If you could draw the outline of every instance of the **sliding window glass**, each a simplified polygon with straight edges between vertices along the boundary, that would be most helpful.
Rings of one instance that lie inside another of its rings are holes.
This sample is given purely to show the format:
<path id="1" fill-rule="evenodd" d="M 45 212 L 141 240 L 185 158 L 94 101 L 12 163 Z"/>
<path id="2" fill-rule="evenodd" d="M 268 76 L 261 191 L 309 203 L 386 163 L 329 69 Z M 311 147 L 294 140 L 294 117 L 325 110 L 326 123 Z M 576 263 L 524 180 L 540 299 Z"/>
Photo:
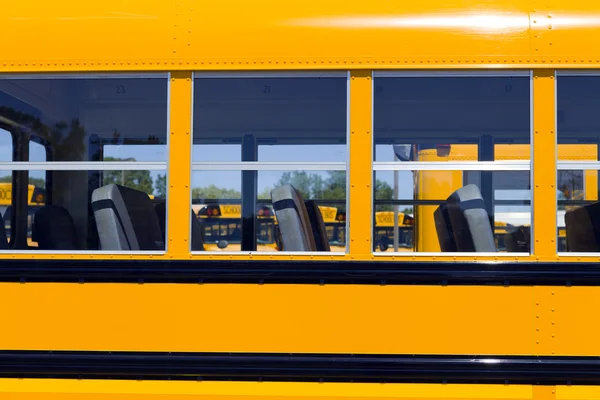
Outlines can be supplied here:
<path id="1" fill-rule="evenodd" d="M 375 170 L 373 232 L 374 252 L 403 254 L 417 252 L 442 253 L 530 253 L 531 202 L 530 171 L 530 93 L 531 79 L 529 73 L 480 74 L 460 73 L 439 74 L 419 73 L 376 73 L 374 80 L 374 166 Z"/>
<path id="2" fill-rule="evenodd" d="M 242 75 L 234 74 L 207 74 L 197 73 L 194 80 L 192 194 L 192 250 L 218 252 L 279 252 L 342 252 L 346 252 L 347 154 L 347 73 Z"/>
<path id="3" fill-rule="evenodd" d="M 557 212 L 557 252 L 580 253 L 600 253 L 600 207 L 598 186 L 600 165 L 599 159 L 600 143 L 600 120 L 597 113 L 600 108 L 600 72 L 593 73 L 565 72 L 557 75 L 557 142 L 558 156 L 556 176 L 558 197 Z"/>
<path id="4" fill-rule="evenodd" d="M 6 238 L 0 237 L 0 248 L 9 251 L 125 252 L 148 251 L 165 252 L 165 216 L 167 159 L 168 75 L 127 75 L 115 74 L 100 76 L 89 75 L 27 76 L 0 80 L 0 135 L 0 167 L 5 191 L 10 194 L 0 208 L 6 229 Z"/>

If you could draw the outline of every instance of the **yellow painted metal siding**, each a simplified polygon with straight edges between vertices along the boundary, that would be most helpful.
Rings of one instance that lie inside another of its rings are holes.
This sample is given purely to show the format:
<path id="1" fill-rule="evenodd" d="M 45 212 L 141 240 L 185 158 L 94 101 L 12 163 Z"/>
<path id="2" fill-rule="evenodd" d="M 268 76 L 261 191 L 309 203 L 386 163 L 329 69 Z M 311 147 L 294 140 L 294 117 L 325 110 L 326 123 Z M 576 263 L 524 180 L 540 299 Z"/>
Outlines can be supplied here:
<path id="1" fill-rule="evenodd" d="M 190 187 L 191 177 L 192 89 L 192 72 L 173 72 L 170 81 L 170 100 L 169 171 L 167 185 L 167 202 L 168 206 L 167 223 L 167 236 L 166 240 L 168 256 L 172 258 L 176 255 L 184 255 L 189 253 L 190 249 L 191 197 L 191 191 Z"/>
<path id="2" fill-rule="evenodd" d="M 532 247 L 537 260 L 550 260 L 556 256 L 557 248 L 556 242 L 557 218 L 552 218 L 556 213 L 557 196 L 556 191 L 556 168 L 557 154 L 555 117 L 556 91 L 555 72 L 551 70 L 534 70 L 533 75 L 533 144 L 532 148 L 533 154 L 533 212 L 532 221 L 534 238 Z"/>
<path id="3" fill-rule="evenodd" d="M 360 254 L 364 257 L 368 257 L 372 252 L 372 221 L 373 209 L 371 200 L 373 192 L 372 181 L 373 181 L 372 164 L 373 155 L 372 108 L 373 81 L 371 71 L 352 71 L 349 84 L 350 124 L 349 149 L 350 153 L 349 160 L 349 215 L 363 216 L 359 218 L 349 218 L 349 225 L 350 252 L 354 255 Z"/>
<path id="4" fill-rule="evenodd" d="M 88 284 L 0 284 L 0 303 L 18 305 L 4 309 L 4 319 L 12 323 L 0 332 L 2 348 L 8 350 L 24 349 L 141 351 L 332 353 L 410 354 L 500 354 L 531 355 L 534 350 L 533 289 L 526 287 L 467 287 L 344 285 L 274 285 Z"/>
<path id="5" fill-rule="evenodd" d="M 7 2 L 0 17 L 0 35 L 6 39 L 0 58 L 0 71 L 68 71 L 232 69 L 399 68 L 468 68 L 493 65 L 500 67 L 520 66 L 537 67 L 567 66 L 584 67 L 600 63 L 600 37 L 598 33 L 600 6 L 588 1 L 491 0 L 483 2 L 478 0 L 414 2 L 364 1 L 330 1 L 325 3 L 315 0 L 282 4 L 271 0 L 252 2 L 237 0 L 225 3 L 190 0 L 160 2 L 108 0 L 100 4 L 67 0 L 52 2 L 36 0 L 28 2 Z"/>
<path id="6" fill-rule="evenodd" d="M 488 400 L 530 400 L 534 398 L 532 387 L 527 385 L 458 385 L 386 384 L 311 383 L 241 382 L 170 382 L 148 381 L 144 382 L 128 381 L 102 381 L 88 380 L 84 381 L 51 379 L 45 380 L 32 379 L 28 380 L 0 379 L 0 396 L 4 399 L 130 399 L 212 399 L 212 398 L 237 400 L 246 399 L 335 399 L 341 398 L 350 399 L 393 399 L 414 400 L 419 399 Z"/>

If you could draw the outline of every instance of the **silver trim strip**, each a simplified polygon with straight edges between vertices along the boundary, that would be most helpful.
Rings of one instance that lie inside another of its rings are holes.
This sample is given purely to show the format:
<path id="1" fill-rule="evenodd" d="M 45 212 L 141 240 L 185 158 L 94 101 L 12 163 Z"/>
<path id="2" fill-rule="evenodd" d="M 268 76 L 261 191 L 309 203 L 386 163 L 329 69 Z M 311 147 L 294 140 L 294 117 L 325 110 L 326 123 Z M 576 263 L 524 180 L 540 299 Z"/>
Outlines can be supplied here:
<path id="1" fill-rule="evenodd" d="M 532 163 L 528 160 L 515 160 L 513 161 L 474 161 L 470 162 L 466 161 L 456 162 L 373 162 L 373 169 L 376 171 L 452 171 L 456 170 L 471 171 L 529 171 Z"/>
<path id="2" fill-rule="evenodd" d="M 346 171 L 346 162 L 322 162 L 318 163 L 304 162 L 252 162 L 192 162 L 192 171 L 291 171 L 295 170 L 316 171 Z"/>
<path id="3" fill-rule="evenodd" d="M 230 256 L 235 255 L 253 255 L 258 256 L 262 255 L 275 256 L 334 256 L 342 257 L 340 256 L 346 256 L 346 253 L 342 252 L 293 252 L 279 251 L 273 250 L 275 251 L 257 251 L 253 252 L 241 251 L 193 251 L 190 253 L 194 256 L 209 255 L 211 256 L 218 255 Z"/>
<path id="4" fill-rule="evenodd" d="M 380 257 L 386 256 L 401 257 L 446 257 L 444 256 L 453 257 L 471 257 L 469 258 L 478 257 L 528 257 L 532 254 L 528 252 L 519 253 L 497 252 L 483 252 L 479 253 L 473 252 L 402 252 L 374 252 L 373 255 Z"/>
<path id="5" fill-rule="evenodd" d="M 557 255 L 561 257 L 575 257 L 579 258 L 581 257 L 585 258 L 596 257 L 600 257 L 600 252 L 588 252 L 590 253 L 584 252 L 558 252 Z"/>
<path id="6" fill-rule="evenodd" d="M 0 250 L 0 255 L 26 254 L 45 255 L 128 255 L 137 255 L 146 256 L 150 255 L 155 256 L 165 256 L 167 251 L 121 251 L 99 250 L 67 250 L 63 251 L 57 250 L 37 250 L 33 249 L 27 250 L 13 250 L 10 249 L 6 250 Z"/>
<path id="7" fill-rule="evenodd" d="M 10 73 L 0 73 L 0 79 L 21 80 L 74 79 L 169 79 L 169 73 L 125 73 L 118 72 L 110 73 L 112 72 L 102 73 L 88 73 L 80 72 L 78 73 L 38 73 L 32 74 Z"/>
<path id="8" fill-rule="evenodd" d="M 557 161 L 557 170 L 600 170 L 600 161 Z"/>
<path id="9" fill-rule="evenodd" d="M 272 72 L 259 71 L 233 72 L 224 71 L 218 72 L 212 72 L 194 71 L 194 79 L 198 78 L 199 79 L 229 78 L 234 79 L 247 78 L 334 78 L 332 77 L 341 78 L 347 77 L 348 71 L 294 71 L 284 72 L 280 71 Z"/>
<path id="10" fill-rule="evenodd" d="M 122 170 L 138 171 L 139 170 L 167 170 L 168 164 L 165 160 L 165 162 L 0 162 L 0 171 L 27 171 L 50 170 L 69 171 L 90 170 L 99 171 Z"/>
<path id="11" fill-rule="evenodd" d="M 555 75 L 555 77 L 566 76 L 600 76 L 600 70 L 587 69 L 581 70 L 571 70 L 565 69 L 567 70 L 556 70 Z"/>

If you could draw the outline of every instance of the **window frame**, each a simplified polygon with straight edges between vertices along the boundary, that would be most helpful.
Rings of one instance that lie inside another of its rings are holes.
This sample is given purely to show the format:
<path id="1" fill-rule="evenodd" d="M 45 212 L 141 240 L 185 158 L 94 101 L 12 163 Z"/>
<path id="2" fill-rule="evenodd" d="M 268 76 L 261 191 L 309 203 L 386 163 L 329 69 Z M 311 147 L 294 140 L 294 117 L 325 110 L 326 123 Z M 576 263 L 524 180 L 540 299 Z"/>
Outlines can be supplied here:
<path id="1" fill-rule="evenodd" d="M 47 185 L 54 171 L 65 171 L 98 172 L 120 170 L 156 170 L 165 172 L 168 183 L 170 160 L 170 130 L 171 100 L 170 96 L 171 88 L 171 72 L 141 72 L 141 73 L 121 72 L 95 73 L 91 72 L 61 73 L 0 74 L 0 80 L 50 80 L 54 79 L 69 80 L 89 80 L 128 79 L 132 80 L 157 79 L 164 80 L 166 84 L 166 105 L 165 114 L 166 118 L 165 133 L 166 141 L 165 160 L 157 162 L 143 162 L 138 161 L 130 162 L 80 161 L 53 161 L 53 150 L 36 139 L 36 142 L 45 146 L 47 161 L 43 162 L 22 161 L 0 162 L 0 170 L 11 171 L 45 171 Z M 17 250 L 10 248 L 6 250 L 0 250 L 0 254 L 19 254 L 39 256 L 54 255 L 72 255 L 101 256 L 105 255 L 130 256 L 136 255 L 147 256 L 164 256 L 169 252 L 168 241 L 165 241 L 165 249 L 161 251 L 128 251 L 106 250 L 70 250 L 66 251 L 52 250 L 39 250 L 34 248 Z M 169 235 L 169 220 L 167 214 L 165 224 L 165 235 Z M 30 136 L 37 136 L 33 131 Z M 15 230 L 12 223 L 11 231 Z M 13 137 L 13 148 L 14 146 L 14 132 Z M 17 189 L 13 186 L 13 192 Z M 169 197 L 167 192 L 167 202 Z M 13 194 L 13 204 L 15 198 Z"/>
<path id="2" fill-rule="evenodd" d="M 350 147 L 351 143 L 350 126 L 350 89 L 351 71 L 347 70 L 337 71 L 270 71 L 235 72 L 223 71 L 219 72 L 203 71 L 192 71 L 192 101 L 190 147 L 190 153 L 193 153 L 194 143 L 194 106 L 195 84 L 196 79 L 237 79 L 260 78 L 272 79 L 283 78 L 301 79 L 306 78 L 346 78 L 346 122 L 345 162 L 279 162 L 257 161 L 213 162 L 191 161 L 191 176 L 189 205 L 191 210 L 193 202 L 192 189 L 194 172 L 203 171 L 230 171 L 234 172 L 247 171 L 266 171 L 281 172 L 304 171 L 344 171 L 346 176 L 346 191 L 345 206 L 348 213 L 350 207 Z M 344 252 L 299 252 L 277 251 L 270 252 L 248 251 L 191 251 L 191 241 L 188 241 L 190 251 L 192 256 L 207 255 L 211 256 L 218 255 L 232 256 L 247 255 L 263 255 L 283 257 L 298 256 L 347 256 L 350 252 L 350 247 L 347 242 Z M 347 236 L 350 230 L 348 218 L 345 220 Z M 191 237 L 191 225 L 190 227 L 189 237 Z M 256 243 L 256 234 L 253 235 Z M 258 204 L 257 199 L 253 201 Z"/>
<path id="3" fill-rule="evenodd" d="M 459 171 L 464 173 L 466 171 L 489 172 L 529 171 L 531 192 L 530 211 L 531 231 L 530 236 L 532 245 L 529 252 L 512 253 L 499 251 L 494 253 L 484 252 L 420 252 L 416 251 L 380 252 L 375 252 L 375 212 L 376 208 L 375 199 L 375 185 L 373 185 L 373 194 L 371 198 L 373 214 L 371 231 L 372 253 L 373 257 L 396 257 L 400 258 L 429 257 L 467 257 L 473 259 L 484 257 L 489 257 L 527 259 L 532 257 L 535 252 L 534 241 L 534 197 L 533 193 L 534 181 L 534 132 L 533 125 L 534 121 L 533 106 L 535 101 L 533 90 L 534 70 L 512 70 L 490 71 L 473 70 L 459 71 L 455 70 L 435 71 L 426 71 L 420 70 L 400 71 L 374 70 L 373 75 L 373 94 L 374 92 L 377 78 L 449 78 L 522 77 L 529 77 L 529 92 L 530 118 L 529 134 L 530 160 L 472 161 L 450 161 L 446 162 L 416 161 L 391 162 L 385 161 L 376 161 L 375 147 L 376 143 L 376 134 L 373 135 L 373 148 L 372 167 L 374 180 L 377 171 Z M 373 114 L 375 111 L 375 95 L 372 99 Z M 373 115 L 373 126 L 375 120 Z"/>

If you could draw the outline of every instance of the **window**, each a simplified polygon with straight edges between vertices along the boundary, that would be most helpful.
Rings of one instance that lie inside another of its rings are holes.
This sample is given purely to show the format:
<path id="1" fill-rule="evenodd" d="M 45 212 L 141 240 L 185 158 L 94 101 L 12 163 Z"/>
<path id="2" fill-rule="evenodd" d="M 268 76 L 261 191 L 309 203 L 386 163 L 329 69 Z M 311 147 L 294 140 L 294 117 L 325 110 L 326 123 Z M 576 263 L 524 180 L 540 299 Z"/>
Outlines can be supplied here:
<path id="1" fill-rule="evenodd" d="M 4 225 L 5 231 L 7 236 L 7 240 L 10 239 L 11 227 L 10 211 L 12 200 L 12 174 L 10 170 L 1 169 L 0 172 L 0 218 Z M 11 133 L 8 126 L 4 127 L 8 129 L 2 129 L 3 124 L 0 124 L 0 162 L 10 163 L 12 161 L 13 151 L 13 142 Z"/>
<path id="2" fill-rule="evenodd" d="M 164 251 L 165 219 L 165 191 L 163 182 L 167 168 L 166 146 L 167 142 L 168 88 L 167 75 L 115 75 L 111 77 L 77 76 L 46 77 L 42 76 L 0 80 L 0 117 L 12 134 L 16 144 L 14 152 L 15 160 L 25 162 L 25 166 L 15 170 L 3 160 L 5 169 L 13 178 L 10 232 L 9 251 Z"/>
<path id="3" fill-rule="evenodd" d="M 559 74 L 557 81 L 557 138 L 558 150 L 557 173 L 557 210 L 557 251 L 573 253 L 600 253 L 600 242 L 597 236 L 596 228 L 600 222 L 597 211 L 600 206 L 598 199 L 598 187 L 600 164 L 598 157 L 600 140 L 600 123 L 597 110 L 600 105 L 600 74 L 579 73 L 569 72 Z"/>
<path id="4" fill-rule="evenodd" d="M 335 207 L 334 218 L 346 212 L 347 114 L 347 74 L 332 73 L 317 75 L 217 75 L 197 74 L 194 78 L 192 204 L 195 218 L 202 229 L 205 240 L 204 249 L 208 251 L 319 251 L 327 248 L 334 252 L 345 252 L 345 219 L 330 221 L 323 215 L 328 208 Z M 294 243 L 290 226 L 306 223 L 304 213 L 293 211 L 293 207 L 310 211 L 314 205 L 323 218 L 322 225 L 315 221 L 304 226 L 307 230 L 302 232 L 312 238 L 315 243 Z M 319 225 L 332 234 L 327 238 L 320 239 Z M 292 186 L 295 194 L 278 192 Z M 289 210 L 296 215 L 281 219 Z M 287 212 L 279 206 L 290 206 L 295 203 Z M 282 202 L 272 202 L 281 196 Z"/>
<path id="5" fill-rule="evenodd" d="M 373 240 L 375 252 L 439 252 L 530 253 L 531 200 L 530 175 L 530 74 L 463 74 L 377 73 L 374 80 L 375 208 Z M 471 211 L 463 212 L 468 205 Z"/>

